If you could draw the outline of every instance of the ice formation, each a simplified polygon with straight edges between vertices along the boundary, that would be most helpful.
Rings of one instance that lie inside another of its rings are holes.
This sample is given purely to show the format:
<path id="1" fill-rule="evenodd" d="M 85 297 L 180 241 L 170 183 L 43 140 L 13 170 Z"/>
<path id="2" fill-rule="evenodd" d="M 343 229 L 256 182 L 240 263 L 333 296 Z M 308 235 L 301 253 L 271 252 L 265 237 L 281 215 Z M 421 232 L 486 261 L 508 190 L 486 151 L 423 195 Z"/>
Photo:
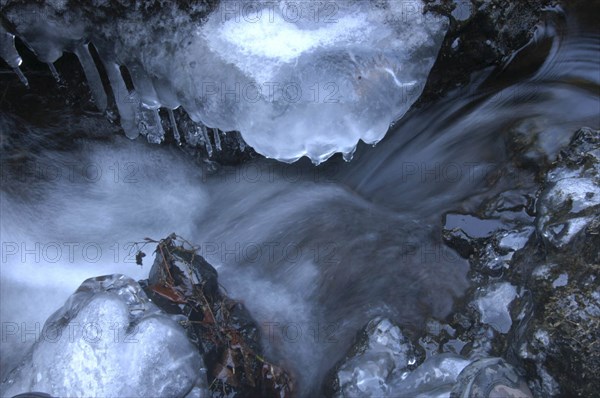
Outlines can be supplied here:
<path id="1" fill-rule="evenodd" d="M 502 282 L 494 285 L 483 292 L 481 296 L 476 300 L 475 305 L 480 313 L 482 322 L 491 326 L 500 333 L 508 333 L 512 325 L 510 313 L 510 306 L 512 302 L 517 296 L 516 288 L 508 282 Z"/>
<path id="2" fill-rule="evenodd" d="M 337 375 L 340 391 L 336 396 L 353 397 L 385 396 L 390 394 L 390 389 L 387 383 L 388 379 L 393 372 L 399 373 L 405 370 L 410 364 L 415 362 L 414 349 L 408 340 L 402 333 L 399 327 L 395 325 L 388 319 L 377 318 L 370 321 L 365 330 L 367 338 L 363 345 L 359 349 L 360 353 L 346 361 L 339 369 Z"/>
<path id="3" fill-rule="evenodd" d="M 64 305 L 47 320 L 40 332 L 36 343 L 21 365 L 11 372 L 0 388 L 1 396 L 10 396 L 31 391 L 44 392 L 58 397 L 79 396 L 133 397 L 154 396 L 175 397 L 200 395 L 207 388 L 202 372 L 203 362 L 194 346 L 190 343 L 183 329 L 170 317 L 157 308 L 146 296 L 137 282 L 121 274 L 87 279 Z"/>
<path id="4" fill-rule="evenodd" d="M 458 355 L 446 353 L 431 356 L 418 365 L 419 355 L 410 341 L 394 323 L 388 319 L 379 317 L 370 321 L 359 335 L 360 337 L 350 351 L 352 354 L 342 362 L 337 369 L 332 384 L 335 390 L 334 397 L 433 397 L 448 397 L 460 374 L 472 361 Z"/>
<path id="5" fill-rule="evenodd" d="M 269 2 L 224 1 L 214 9 L 194 9 L 195 13 L 181 9 L 175 4 L 166 4 L 149 14 L 138 5 L 116 17 L 104 1 L 93 1 L 76 9 L 66 8 L 64 1 L 40 5 L 9 1 L 2 11 L 15 27 L 15 33 L 33 50 L 40 60 L 51 65 L 66 51 L 74 52 L 80 60 L 98 108 L 106 109 L 107 96 L 89 51 L 89 42 L 97 49 L 114 95 L 124 131 L 132 139 L 143 133 L 151 142 L 162 142 L 163 134 L 158 108 L 172 110 L 182 106 L 196 123 L 226 131 L 240 131 L 245 141 L 262 155 L 284 161 L 294 161 L 305 155 L 318 164 L 339 151 L 350 157 L 359 140 L 373 144 L 383 138 L 391 122 L 403 115 L 421 93 L 446 31 L 447 18 L 423 13 L 423 2 L 369 1 L 292 2 L 282 0 Z M 1 33 L 8 44 L 1 55 L 17 71 L 14 45 L 10 44 L 11 33 Z M 122 66 L 129 72 L 136 96 L 129 92 L 121 70 Z M 180 135 L 176 123 L 170 118 L 173 134 Z M 206 17 L 197 19 L 198 12 Z"/>

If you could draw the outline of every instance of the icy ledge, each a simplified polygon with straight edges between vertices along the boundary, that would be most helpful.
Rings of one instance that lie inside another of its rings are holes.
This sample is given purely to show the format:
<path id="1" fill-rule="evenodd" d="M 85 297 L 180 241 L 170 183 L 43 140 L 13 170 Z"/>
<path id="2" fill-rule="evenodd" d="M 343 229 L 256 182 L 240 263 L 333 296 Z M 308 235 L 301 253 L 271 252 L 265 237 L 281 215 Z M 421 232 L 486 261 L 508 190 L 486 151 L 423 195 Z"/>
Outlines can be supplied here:
<path id="1" fill-rule="evenodd" d="M 47 320 L 42 330 L 38 331 L 36 342 L 21 365 L 14 370 L 0 386 L 0 395 L 10 397 L 16 394 L 32 391 L 44 392 L 56 397 L 149 397 L 156 396 L 167 397 L 198 396 L 207 388 L 205 378 L 202 373 L 203 362 L 196 349 L 189 341 L 184 330 L 174 319 L 163 312 L 149 300 L 137 282 L 123 275 L 110 275 L 86 280 L 64 305 Z"/>
<path id="2" fill-rule="evenodd" d="M 151 141 L 160 143 L 164 134 L 157 110 L 163 106 L 171 111 L 182 105 L 195 123 L 225 131 L 240 131 L 245 141 L 264 156 L 290 162 L 306 155 L 317 164 L 339 151 L 350 157 L 359 140 L 373 145 L 383 138 L 391 122 L 401 117 L 420 95 L 440 47 L 447 27 L 447 18 L 423 13 L 422 1 L 354 1 L 302 2 L 280 1 L 258 2 L 224 1 L 214 9 L 181 9 L 170 3 L 149 11 L 133 4 L 115 16 L 108 1 L 92 1 L 77 8 L 66 8 L 65 2 L 50 2 L 40 5 L 9 1 L 2 11 L 15 26 L 16 32 L 42 60 L 50 65 L 66 51 L 74 52 L 81 62 L 99 108 L 106 107 L 106 95 L 86 43 L 90 42 L 97 48 L 114 94 L 124 130 L 131 139 L 143 133 Z M 11 49 L 0 54 L 18 72 L 17 52 Z M 120 69 L 124 65 L 131 76 L 136 93 L 129 93 Z M 8 44 L 13 43 L 10 34 L 2 32 Z"/>

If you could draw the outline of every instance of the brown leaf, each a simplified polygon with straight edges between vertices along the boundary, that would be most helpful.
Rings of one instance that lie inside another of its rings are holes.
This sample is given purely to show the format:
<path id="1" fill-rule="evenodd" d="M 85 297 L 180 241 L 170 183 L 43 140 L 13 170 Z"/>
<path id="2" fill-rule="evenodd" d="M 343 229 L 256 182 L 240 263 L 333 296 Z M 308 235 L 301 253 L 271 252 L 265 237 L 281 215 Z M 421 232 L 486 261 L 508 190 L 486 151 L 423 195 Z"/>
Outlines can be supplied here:
<path id="1" fill-rule="evenodd" d="M 178 291 L 171 287 L 167 287 L 159 285 L 153 285 L 149 287 L 154 291 L 154 292 L 163 297 L 173 302 L 181 304 L 186 304 L 186 299 Z"/>

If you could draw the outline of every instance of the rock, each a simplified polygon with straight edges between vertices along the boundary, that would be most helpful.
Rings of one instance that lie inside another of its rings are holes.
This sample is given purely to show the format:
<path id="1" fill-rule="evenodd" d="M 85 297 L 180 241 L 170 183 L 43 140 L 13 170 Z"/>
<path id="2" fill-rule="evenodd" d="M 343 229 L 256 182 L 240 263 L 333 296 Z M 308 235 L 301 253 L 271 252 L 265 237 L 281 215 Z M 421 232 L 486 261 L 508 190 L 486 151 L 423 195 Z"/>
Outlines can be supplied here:
<path id="1" fill-rule="evenodd" d="M 479 258 L 475 265 L 477 270 L 482 273 L 492 276 L 500 276 L 510 268 L 514 254 L 519 250 L 525 246 L 535 229 L 529 226 L 517 230 L 501 231 L 497 231 L 492 238 L 487 241 L 485 247 L 479 253 Z"/>
<path id="2" fill-rule="evenodd" d="M 448 229 L 444 228 L 442 232 L 442 236 L 445 244 L 457 251 L 459 255 L 466 259 L 468 259 L 471 255 L 475 254 L 476 247 L 478 246 L 478 243 L 465 232 L 459 228 Z"/>
<path id="3" fill-rule="evenodd" d="M 535 25 L 539 22 L 544 7 L 550 5 L 551 1 L 543 0 L 520 2 L 508 2 L 496 0 L 452 1 L 426 0 L 430 10 L 450 17 L 451 24 L 420 101 L 425 102 L 439 97 L 450 91 L 467 83 L 474 73 L 488 67 L 496 65 L 509 58 L 514 51 L 525 45 L 532 36 Z"/>
<path id="4" fill-rule="evenodd" d="M 585 128 L 578 131 L 574 136 L 568 148 L 560 153 L 555 167 L 548 172 L 545 186 L 538 200 L 536 226 L 545 243 L 556 249 L 562 249 L 600 213 L 600 132 Z"/>
<path id="5" fill-rule="evenodd" d="M 600 359 L 598 342 L 600 338 L 600 281 L 597 276 L 600 262 L 598 227 L 600 201 L 600 132 L 587 128 L 583 128 L 575 133 L 568 147 L 562 150 L 552 168 L 548 171 L 538 199 L 536 225 L 539 239 L 527 246 L 525 255 L 520 257 L 519 262 L 523 264 L 536 259 L 535 251 L 542 253 L 525 285 L 532 293 L 531 304 L 533 308 L 530 321 L 520 327 L 518 338 L 511 342 L 512 348 L 527 369 L 534 391 L 541 395 L 594 396 L 600 387 L 597 375 L 600 370 Z"/>
<path id="6" fill-rule="evenodd" d="M 600 359 L 598 342 L 600 338 L 600 281 L 597 276 L 600 269 L 598 249 L 600 242 L 598 235 L 593 234 L 589 228 L 594 223 L 591 221 L 566 244 L 554 251 L 549 250 L 542 263 L 536 266 L 527 282 L 526 286 L 531 292 L 531 305 L 533 309 L 530 313 L 528 322 L 520 326 L 518 338 L 511 342 L 511 347 L 526 368 L 534 390 L 541 395 L 593 396 L 600 386 L 596 375 L 600 368 Z M 545 239 L 539 245 L 544 248 Z"/>
<path id="7" fill-rule="evenodd" d="M 525 381 L 513 367 L 501 358 L 484 358 L 472 363 L 461 372 L 450 396 L 452 398 L 532 398 L 532 395 Z"/>
<path id="8" fill-rule="evenodd" d="M 531 393 L 520 372 L 502 358 L 482 356 L 469 359 L 451 352 L 427 352 L 427 359 L 420 361 L 412 344 L 402 334 L 398 327 L 386 319 L 374 318 L 359 334 L 357 341 L 347 356 L 332 372 L 331 377 L 325 390 L 327 396 L 344 397 L 378 397 L 385 396 L 420 397 L 441 396 L 458 398 L 467 397 L 508 397 L 531 398 Z M 427 333 L 443 340 L 443 335 L 454 336 L 456 332 L 452 327 L 430 319 L 428 323 Z"/>
<path id="9" fill-rule="evenodd" d="M 475 219 L 482 222 L 488 222 L 488 228 L 479 231 L 486 233 L 475 234 L 471 231 L 467 233 L 464 226 L 445 225 L 442 234 L 445 243 L 456 251 L 463 257 L 471 260 L 472 269 L 478 273 L 477 277 L 483 276 L 488 277 L 499 277 L 509 269 L 514 253 L 524 247 L 534 232 L 534 227 L 528 226 L 517 229 L 507 229 L 511 226 L 494 219 L 484 221 L 472 216 L 468 219 Z"/>
<path id="10" fill-rule="evenodd" d="M 48 318 L 36 342 L 22 364 L 10 373 L 1 386 L 2 396 L 10 396 L 32 390 L 47 393 L 53 396 L 147 396 L 181 397 L 195 391 L 191 396 L 204 396 L 208 389 L 205 378 L 201 371 L 204 363 L 189 341 L 184 330 L 174 319 L 163 312 L 149 300 L 137 282 L 123 275 L 110 275 L 86 280 L 61 308 Z"/>
<path id="11" fill-rule="evenodd" d="M 526 227 L 519 231 L 513 231 L 507 232 L 502 234 L 500 239 L 498 243 L 498 248 L 502 250 L 506 250 L 510 252 L 515 252 L 523 248 L 527 243 L 532 234 L 534 229 L 531 227 Z"/>
<path id="12" fill-rule="evenodd" d="M 409 341 L 402 333 L 399 327 L 393 324 L 389 319 L 381 318 L 375 318 L 369 322 L 360 334 L 358 339 L 347 358 L 337 368 L 334 372 L 333 380 L 328 381 L 329 385 L 325 387 L 328 395 L 338 396 L 366 397 L 385 396 L 390 394 L 390 381 L 392 373 L 397 374 L 414 367 L 416 360 L 414 349 Z"/>
<path id="13" fill-rule="evenodd" d="M 186 241 L 176 235 L 172 235 L 158 242 L 156 257 L 147 281 L 142 281 L 148 296 L 167 312 L 184 315 L 182 323 L 186 328 L 189 337 L 197 347 L 206 364 L 209 388 L 212 397 L 251 397 L 256 396 L 281 398 L 292 396 L 294 389 L 292 378 L 285 370 L 269 362 L 263 357 L 258 327 L 245 307 L 240 303 L 229 298 L 221 291 L 218 281 L 218 272 Z"/>
<path id="14" fill-rule="evenodd" d="M 563 258 L 556 266 L 546 269 L 545 278 L 537 278 L 530 281 L 528 286 L 532 291 L 535 310 L 531 319 L 526 325 L 519 339 L 511 343 L 512 347 L 527 368 L 535 389 L 542 395 L 553 395 L 561 393 L 567 396 L 593 396 L 600 386 L 596 374 L 600 367 L 600 359 L 598 342 L 600 337 L 600 285 L 596 276 L 599 270 L 598 264 L 583 264 L 578 261 L 567 261 Z"/>
<path id="15" fill-rule="evenodd" d="M 483 205 L 483 217 L 500 216 L 507 211 L 526 209 L 527 217 L 512 218 L 505 228 L 487 233 L 484 237 L 472 238 L 460 227 L 444 231 L 445 242 L 469 257 L 472 269 L 470 276 L 475 286 L 464 299 L 472 304 L 458 309 L 449 325 L 456 330 L 455 340 L 466 342 L 460 353 L 470 358 L 496 356 L 508 358 L 519 370 L 523 370 L 534 396 L 594 396 L 600 387 L 597 376 L 600 371 L 600 292 L 600 279 L 598 275 L 600 258 L 600 132 L 584 127 L 574 134 L 569 145 L 562 149 L 554 162 L 545 161 L 534 167 L 522 165 L 538 176 L 537 188 L 530 180 L 514 194 L 501 193 Z M 428 352 L 448 352 L 447 341 L 428 333 L 420 340 L 428 344 Z M 534 207 L 518 199 L 537 196 Z M 502 197 L 512 197 L 516 207 L 509 205 Z"/>
<path id="16" fill-rule="evenodd" d="M 436 396 L 447 396 L 457 381 L 457 379 L 462 370 L 468 365 L 470 361 L 462 357 L 451 354 L 439 354 L 428 359 L 413 371 L 406 375 L 397 375 L 395 380 L 391 383 L 394 392 L 393 396 L 427 397 Z"/>
<path id="17" fill-rule="evenodd" d="M 424 361 L 421 353 L 417 351 L 409 339 L 403 335 L 400 329 L 389 320 L 384 318 L 375 318 L 369 322 L 359 334 L 357 340 L 344 360 L 341 361 L 331 373 L 324 387 L 326 396 L 344 397 L 419 396 L 442 396 L 450 393 L 460 373 L 471 361 L 456 354 L 444 353 L 433 354 Z M 441 325 L 432 320 L 428 323 L 431 333 L 438 335 L 454 331 L 450 327 Z"/>

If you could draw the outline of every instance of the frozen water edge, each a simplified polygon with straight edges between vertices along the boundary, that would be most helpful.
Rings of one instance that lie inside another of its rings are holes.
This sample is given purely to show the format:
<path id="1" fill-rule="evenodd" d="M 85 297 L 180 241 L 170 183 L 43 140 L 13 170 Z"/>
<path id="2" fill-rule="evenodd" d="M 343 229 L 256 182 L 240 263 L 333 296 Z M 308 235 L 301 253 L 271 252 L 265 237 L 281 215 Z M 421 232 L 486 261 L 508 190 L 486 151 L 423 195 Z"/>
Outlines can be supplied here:
<path id="1" fill-rule="evenodd" d="M 230 1 L 211 11 L 204 25 L 173 5 L 164 6 L 149 20 L 139 9 L 116 18 L 101 7 L 88 10 L 63 8 L 58 2 L 53 6 L 18 5 L 10 1 L 7 16 L 15 26 L 17 33 L 44 62 L 53 62 L 65 51 L 76 52 L 82 61 L 99 107 L 105 108 L 103 90 L 80 44 L 89 40 L 96 46 L 109 75 L 123 126 L 128 137 L 135 138 L 141 132 L 135 124 L 137 109 L 130 101 L 119 73 L 119 66 L 125 66 L 130 72 L 137 95 L 142 104 L 150 109 L 183 107 L 195 122 L 225 131 L 240 131 L 245 141 L 264 156 L 288 162 L 307 156 L 315 163 L 320 163 L 336 153 L 351 154 L 359 140 L 373 145 L 384 137 L 391 122 L 401 117 L 419 97 L 435 60 L 447 28 L 447 18 L 423 13 L 423 2 L 417 1 L 407 8 L 405 2 L 329 2 L 318 5 L 310 12 L 291 19 L 289 1 L 255 3 L 250 12 L 244 8 L 230 10 Z M 102 26 L 95 26 L 96 18 L 103 20 Z M 165 21 L 176 21 L 176 28 Z M 152 140 L 159 142 L 161 138 L 152 136 Z"/>

